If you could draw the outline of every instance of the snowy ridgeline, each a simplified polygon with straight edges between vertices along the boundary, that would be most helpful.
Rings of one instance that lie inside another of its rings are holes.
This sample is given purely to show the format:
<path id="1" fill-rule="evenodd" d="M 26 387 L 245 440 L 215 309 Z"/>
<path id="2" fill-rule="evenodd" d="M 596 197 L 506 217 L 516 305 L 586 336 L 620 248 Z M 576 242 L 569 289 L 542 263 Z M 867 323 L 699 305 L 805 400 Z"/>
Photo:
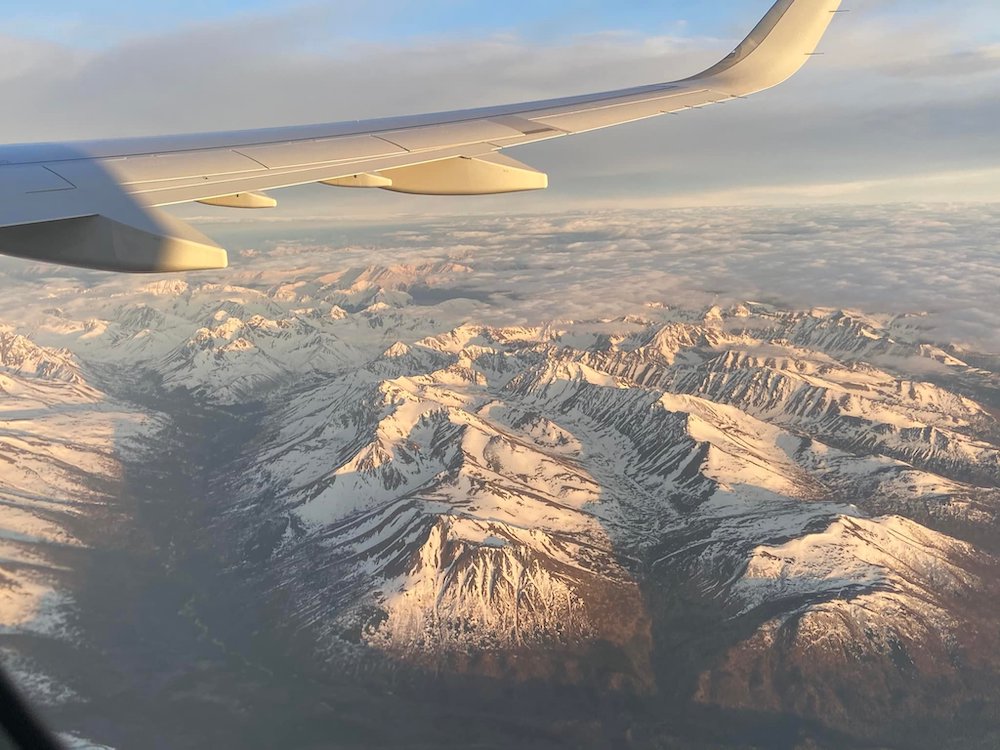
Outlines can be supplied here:
<path id="1" fill-rule="evenodd" d="M 105 511 L 115 505 L 115 489 L 122 476 L 122 462 L 137 457 L 140 436 L 163 424 L 161 416 L 111 398 L 90 383 L 79 360 L 68 351 L 41 348 L 25 337 L 0 329 L 0 664 L 36 706 L 61 706 L 79 702 L 84 698 L 66 683 L 65 675 L 54 676 L 35 656 L 51 651 L 51 639 L 78 645 L 87 635 L 78 631 L 74 621 L 76 572 L 69 562 L 88 552 L 77 530 L 90 520 L 112 517 Z M 67 733 L 61 737 L 67 747 L 100 750 L 108 748 Z"/>
<path id="2" fill-rule="evenodd" d="M 922 380 L 903 377 L 865 363 L 884 357 L 940 376 L 982 374 L 941 350 L 894 339 L 871 320 L 838 312 L 782 313 L 758 305 L 694 314 L 655 309 L 645 318 L 500 329 L 471 325 L 390 349 L 352 372 L 297 392 L 271 417 L 275 437 L 259 454 L 243 488 L 267 487 L 271 512 L 292 518 L 270 555 L 282 585 L 296 589 L 296 567 L 318 555 L 331 566 L 326 611 L 317 611 L 315 591 L 301 591 L 309 622 L 332 639 L 358 611 L 368 618 L 362 638 L 381 649 L 425 652 L 607 637 L 609 592 L 636 591 L 642 576 L 672 568 L 701 579 L 737 614 L 787 601 L 791 611 L 865 593 L 865 610 L 891 609 L 901 597 L 927 625 L 945 627 L 947 606 L 937 596 L 975 590 L 979 580 L 965 569 L 975 550 L 896 516 L 868 518 L 866 509 L 888 505 L 992 523 L 1000 474 L 998 446 L 980 434 L 992 420 L 976 401 Z M 880 627 L 911 626 L 890 617 Z"/>
<path id="3" fill-rule="evenodd" d="M 765 616 L 746 649 L 774 648 L 776 632 L 793 620 L 798 647 L 816 649 L 865 637 L 857 649 L 921 649 L 931 638 L 961 652 L 967 622 L 953 602 L 989 598 L 989 555 L 926 526 L 944 522 L 990 530 L 997 520 L 1000 450 L 989 402 L 998 374 L 921 340 L 919 319 L 828 310 L 788 311 L 753 303 L 692 311 L 650 303 L 639 315 L 505 327 L 469 321 L 478 304 L 447 292 L 468 270 L 452 262 L 417 266 L 376 267 L 247 286 L 171 281 L 140 285 L 126 293 L 90 293 L 86 306 L 66 294 L 31 314 L 27 339 L 14 328 L 0 334 L 3 439 L 19 456 L 3 474 L 4 577 L 21 576 L 3 603 L 4 628 L 45 620 L 57 590 L 18 566 L 40 543 L 74 544 L 72 536 L 43 505 L 62 502 L 59 513 L 86 513 L 87 477 L 114 477 L 136 429 L 149 436 L 170 416 L 126 406 L 106 393 L 183 390 L 204 404 L 261 404 L 265 426 L 234 465 L 216 467 L 232 503 L 218 511 L 228 564 L 243 567 L 256 596 L 282 595 L 293 629 L 311 633 L 319 651 L 337 659 L 346 650 L 371 648 L 418 664 L 471 654 L 555 648 L 584 654 L 590 643 L 611 642 L 623 653 L 618 670 L 636 685 L 649 680 L 650 619 L 640 586 L 685 587 L 731 618 Z M 442 290 L 436 305 L 415 304 L 415 295 L 437 286 Z"/>
<path id="4" fill-rule="evenodd" d="M 0 632 L 54 633 L 61 628 L 61 614 L 68 601 L 67 594 L 58 590 L 59 569 L 48 564 L 48 552 L 57 547 L 74 548 L 81 544 L 73 530 L 73 520 L 109 503 L 107 488 L 121 473 L 120 461 L 135 449 L 135 437 L 158 421 L 158 417 L 112 399 L 88 383 L 81 364 L 69 351 L 41 348 L 23 336 L 0 330 L 0 561 Z"/>

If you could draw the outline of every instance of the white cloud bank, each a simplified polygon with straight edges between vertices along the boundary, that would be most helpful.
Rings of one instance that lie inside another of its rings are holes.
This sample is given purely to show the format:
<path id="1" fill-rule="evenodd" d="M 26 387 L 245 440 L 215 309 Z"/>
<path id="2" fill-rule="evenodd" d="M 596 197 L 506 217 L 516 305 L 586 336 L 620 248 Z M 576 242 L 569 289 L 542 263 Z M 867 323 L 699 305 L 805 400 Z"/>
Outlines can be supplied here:
<path id="1" fill-rule="evenodd" d="M 618 316 L 641 311 L 649 302 L 689 307 L 755 300 L 796 308 L 837 307 L 880 313 L 926 313 L 927 339 L 1000 353 L 1000 204 L 823 206 L 787 208 L 688 209 L 578 212 L 511 216 L 421 217 L 396 218 L 390 226 L 380 221 L 262 219 L 216 223 L 204 216 L 197 223 L 231 250 L 231 266 L 227 271 L 191 275 L 192 281 L 214 280 L 260 288 L 346 269 L 457 260 L 466 270 L 434 283 L 459 293 L 449 294 L 448 319 L 506 324 Z M 150 279 L 90 272 L 0 257 L 0 270 L 8 293 L 0 307 L 0 318 L 15 326 L 30 321 L 31 311 L 49 308 L 75 289 L 90 289 L 93 298 L 130 294 Z"/>
<path id="2" fill-rule="evenodd" d="M 259 286 L 346 268 L 456 260 L 468 269 L 441 283 L 468 296 L 451 304 L 448 314 L 477 321 L 501 323 L 540 322 L 552 319 L 614 317 L 642 310 L 650 302 L 689 307 L 752 300 L 794 307 L 839 307 L 886 313 L 925 313 L 929 341 L 966 343 L 969 347 L 1000 353 L 1000 205 L 911 205 L 572 212 L 568 214 L 410 219 L 387 227 L 379 223 L 283 222 L 203 226 L 232 249 L 232 267 L 218 279 Z M 136 282 L 115 277 L 107 282 L 126 287 Z M 254 247 L 253 257 L 240 253 Z"/>

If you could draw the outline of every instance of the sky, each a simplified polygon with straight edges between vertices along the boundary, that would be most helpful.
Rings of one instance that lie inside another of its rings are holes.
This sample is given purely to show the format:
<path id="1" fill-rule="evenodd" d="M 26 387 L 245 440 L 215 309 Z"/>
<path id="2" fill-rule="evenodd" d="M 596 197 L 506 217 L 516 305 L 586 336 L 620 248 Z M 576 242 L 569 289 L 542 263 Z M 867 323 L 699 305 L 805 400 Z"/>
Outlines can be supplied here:
<path id="1" fill-rule="evenodd" d="M 142 3 L 49 1 L 43 4 L 0 2 L 0 96 L 6 115 L 0 122 L 0 142 L 16 142 L 235 129 L 406 114 L 572 94 L 684 77 L 723 57 L 767 10 L 770 0 L 521 2 L 487 3 L 459 0 L 277 3 L 260 0 Z M 592 206 L 596 208 L 834 203 L 997 201 L 1000 197 L 1000 95 L 1000 6 L 993 0 L 970 0 L 957 5 L 925 0 L 848 0 L 816 58 L 788 84 L 745 101 L 514 150 L 511 155 L 549 173 L 551 189 L 543 194 L 460 200 L 298 187 L 275 195 L 283 204 L 265 220 L 281 221 L 316 215 L 362 216 L 545 211 Z M 207 213 L 199 206 L 179 211 L 190 219 Z"/>
<path id="2" fill-rule="evenodd" d="M 458 0 L 425 0 L 421 2 L 390 0 L 377 10 L 358 2 L 275 3 L 264 0 L 209 2 L 172 2 L 126 6 L 114 0 L 95 0 L 82 10 L 80 3 L 69 0 L 52 0 L 43 7 L 12 3 L 13 13 L 7 19 L 8 28 L 23 35 L 97 48 L 107 47 L 129 38 L 147 34 L 153 28 L 162 32 L 201 24 L 212 25 L 263 17 L 278 18 L 296 13 L 326 20 L 322 35 L 335 39 L 344 35 L 389 41 L 439 35 L 512 33 L 545 41 L 581 33 L 630 30 L 644 33 L 689 27 L 695 33 L 711 33 L 729 28 L 741 15 L 751 19 L 756 11 L 748 0 L 716 0 L 710 3 L 694 0 L 654 3 L 644 0 L 565 2 L 526 2 L 522 0 L 491 4 Z"/>

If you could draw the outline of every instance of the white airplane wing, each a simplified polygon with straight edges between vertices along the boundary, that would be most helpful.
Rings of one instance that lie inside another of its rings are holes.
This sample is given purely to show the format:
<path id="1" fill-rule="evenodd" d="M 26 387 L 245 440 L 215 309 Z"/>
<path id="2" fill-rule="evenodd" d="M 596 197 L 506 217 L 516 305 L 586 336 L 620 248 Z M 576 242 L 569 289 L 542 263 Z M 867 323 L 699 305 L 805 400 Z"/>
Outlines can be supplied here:
<path id="1" fill-rule="evenodd" d="M 604 93 L 480 109 L 388 119 L 210 134 L 51 144 L 30 144 L 0 147 L 0 253 L 82 267 L 129 272 L 163 272 L 227 267 L 227 253 L 201 233 L 155 207 L 193 201 L 240 208 L 264 208 L 276 203 L 261 191 L 309 183 L 442 195 L 486 194 L 546 188 L 547 176 L 500 153 L 504 149 L 744 97 L 786 81 L 813 54 L 842 0 L 778 0 L 748 38 L 720 63 L 691 78 Z"/>

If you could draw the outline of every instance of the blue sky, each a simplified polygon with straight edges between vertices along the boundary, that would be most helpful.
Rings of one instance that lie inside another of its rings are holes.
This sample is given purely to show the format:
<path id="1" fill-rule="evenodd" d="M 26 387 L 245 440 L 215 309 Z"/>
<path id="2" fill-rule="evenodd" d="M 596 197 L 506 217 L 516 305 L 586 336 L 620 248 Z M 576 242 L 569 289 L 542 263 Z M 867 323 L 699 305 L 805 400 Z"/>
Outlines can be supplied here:
<path id="1" fill-rule="evenodd" d="M 325 17 L 326 32 L 335 37 L 349 33 L 368 39 L 403 39 L 421 35 L 435 36 L 464 33 L 485 34 L 507 31 L 533 37 L 548 38 L 613 29 L 659 34 L 682 26 L 692 34 L 719 34 L 752 17 L 767 4 L 742 0 L 677 0 L 667 3 L 638 0 L 588 0 L 572 2 L 526 2 L 486 3 L 481 0 L 432 0 L 428 2 L 392 2 L 374 7 L 367 3 L 325 2 L 276 4 L 266 0 L 203 2 L 192 1 L 128 4 L 113 0 L 94 0 L 85 4 L 68 0 L 49 0 L 43 8 L 25 3 L 0 3 L 0 9 L 6 8 L 5 25 L 8 32 L 87 47 L 104 47 L 135 35 L 147 35 L 187 26 L 224 21 L 235 18 L 286 14 L 290 9 Z"/>
<path id="2" fill-rule="evenodd" d="M 292 3 L 259 0 L 138 3 L 50 0 L 44 4 L 0 1 L 0 97 L 6 112 L 0 120 L 0 143 L 252 128 L 406 114 L 584 93 L 690 75 L 727 53 L 766 11 L 770 0 L 599 0 L 486 3 L 481 0 L 344 0 Z M 433 202 L 430 210 L 450 212 L 553 208 L 563 205 L 719 205 L 771 203 L 1000 200 L 1000 5 L 994 0 L 970 0 L 956 5 L 933 0 L 845 0 L 851 12 L 837 17 L 819 56 L 787 84 L 744 102 L 521 149 L 511 155 L 550 173 L 552 189 L 538 197 Z M 336 207 L 346 213 L 425 212 L 428 202 L 380 194 L 337 194 Z M 329 210 L 330 195 L 316 188 L 291 191 L 288 204 L 316 214 Z M 286 216 L 285 200 L 273 217 Z"/>
<path id="3" fill-rule="evenodd" d="M 279 16 L 297 12 L 325 20 L 318 32 L 333 38 L 348 35 L 374 40 L 406 39 L 424 35 L 514 33 L 543 40 L 608 30 L 619 30 L 655 34 L 682 29 L 692 35 L 719 36 L 743 30 L 769 7 L 767 0 L 539 0 L 510 0 L 501 4 L 475 0 L 387 0 L 377 3 L 343 0 L 307 2 L 275 2 L 271 0 L 178 0 L 173 2 L 125 3 L 115 0 L 50 0 L 42 4 L 4 0 L 0 5 L 6 33 L 56 41 L 84 47 L 105 47 L 134 36 L 153 35 L 185 27 L 256 17 Z M 993 25 L 1000 16 L 990 0 L 971 0 L 956 6 L 953 14 L 967 18 L 969 31 L 984 39 L 996 38 Z M 852 5 L 864 9 L 877 5 L 882 12 L 905 18 L 920 15 L 943 5 L 939 0 L 859 0 Z"/>

